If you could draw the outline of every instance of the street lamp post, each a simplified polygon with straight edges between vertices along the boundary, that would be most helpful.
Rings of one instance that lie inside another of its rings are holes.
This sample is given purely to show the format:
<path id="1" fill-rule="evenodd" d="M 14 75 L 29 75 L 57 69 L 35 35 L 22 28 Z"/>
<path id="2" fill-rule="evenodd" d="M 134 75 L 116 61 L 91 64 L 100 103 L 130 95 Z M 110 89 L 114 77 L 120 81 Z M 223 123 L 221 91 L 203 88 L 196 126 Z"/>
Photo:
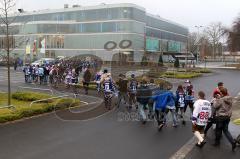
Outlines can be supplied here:
<path id="1" fill-rule="evenodd" d="M 198 25 L 200 26 L 196 25 L 195 28 L 197 28 L 197 52 L 196 61 L 198 65 L 200 51 L 199 42 L 200 42 L 199 33 L 199 29 L 203 27 L 204 26 Z"/>

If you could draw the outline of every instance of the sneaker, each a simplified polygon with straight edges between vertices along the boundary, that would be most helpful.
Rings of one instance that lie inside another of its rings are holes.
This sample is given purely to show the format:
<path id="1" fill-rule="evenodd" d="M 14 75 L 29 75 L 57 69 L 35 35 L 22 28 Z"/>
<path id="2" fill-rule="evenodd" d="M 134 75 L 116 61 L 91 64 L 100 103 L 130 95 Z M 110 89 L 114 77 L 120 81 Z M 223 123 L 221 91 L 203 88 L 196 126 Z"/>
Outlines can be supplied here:
<path id="1" fill-rule="evenodd" d="M 199 145 L 197 142 L 196 146 L 200 148 L 202 148 L 206 143 L 206 141 L 204 139 Z"/>
<path id="2" fill-rule="evenodd" d="M 138 110 L 138 105 L 136 105 L 136 110 Z"/>
<path id="3" fill-rule="evenodd" d="M 165 124 L 160 124 L 158 127 L 158 131 L 161 131 L 164 125 Z"/>
<path id="4" fill-rule="evenodd" d="M 216 142 L 212 145 L 216 147 L 220 146 L 220 143 Z"/>
<path id="5" fill-rule="evenodd" d="M 143 119 L 142 124 L 145 125 L 147 121 L 145 119 L 144 121 Z"/>
<path id="6" fill-rule="evenodd" d="M 173 124 L 173 126 L 175 129 L 178 125 L 177 124 Z"/>
<path id="7" fill-rule="evenodd" d="M 186 125 L 186 121 L 183 120 L 182 123 L 184 125 Z"/>
<path id="8" fill-rule="evenodd" d="M 204 139 L 201 143 L 201 149 L 206 143 L 206 141 Z"/>
<path id="9" fill-rule="evenodd" d="M 232 145 L 232 151 L 234 152 L 236 148 L 237 144 L 235 140 L 234 143 Z"/>
<path id="10" fill-rule="evenodd" d="M 201 146 L 201 144 L 196 143 L 195 145 L 200 148 Z"/>

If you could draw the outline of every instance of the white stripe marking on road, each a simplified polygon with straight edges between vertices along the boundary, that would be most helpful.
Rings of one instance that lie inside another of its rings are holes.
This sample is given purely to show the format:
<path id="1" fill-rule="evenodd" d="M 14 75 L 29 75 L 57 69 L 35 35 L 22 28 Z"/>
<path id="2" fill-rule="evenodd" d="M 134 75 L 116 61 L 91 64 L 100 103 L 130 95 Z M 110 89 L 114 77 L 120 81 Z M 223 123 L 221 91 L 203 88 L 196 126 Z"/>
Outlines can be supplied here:
<path id="1" fill-rule="evenodd" d="M 172 159 L 185 159 L 187 155 L 188 154 L 189 154 L 191 150 L 192 150 L 195 145 L 196 141 L 195 137 L 193 137 L 183 146 L 174 154 L 169 158 Z"/>

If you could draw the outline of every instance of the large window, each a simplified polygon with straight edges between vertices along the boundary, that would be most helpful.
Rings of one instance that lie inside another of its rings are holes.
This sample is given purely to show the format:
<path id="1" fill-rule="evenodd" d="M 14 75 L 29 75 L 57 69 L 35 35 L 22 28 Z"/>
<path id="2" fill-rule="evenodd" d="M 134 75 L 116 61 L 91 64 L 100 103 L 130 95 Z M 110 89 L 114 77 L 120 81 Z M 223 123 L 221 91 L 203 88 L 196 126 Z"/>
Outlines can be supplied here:
<path id="1" fill-rule="evenodd" d="M 187 41 L 187 37 L 185 36 L 180 35 L 176 34 L 163 31 L 158 30 L 156 29 L 146 28 L 146 35 L 152 37 L 163 39 L 177 41 L 185 42 Z"/>
<path id="2" fill-rule="evenodd" d="M 19 22 L 38 21 L 61 21 L 68 20 L 85 21 L 103 20 L 120 19 L 133 19 L 144 22 L 145 20 L 145 11 L 140 10 L 136 8 L 126 7 L 120 7 L 116 8 L 109 8 L 99 9 L 85 10 L 81 10 L 68 12 L 48 13 L 44 14 L 30 15 L 20 16 L 16 18 L 15 22 Z"/>
<path id="3" fill-rule="evenodd" d="M 117 31 L 117 27 L 115 22 L 109 22 L 107 23 L 102 23 L 102 32 L 116 32 Z"/>
<path id="4" fill-rule="evenodd" d="M 56 49 L 64 48 L 64 36 L 62 35 L 48 35 L 46 36 L 42 37 L 44 36 L 39 37 L 39 48 L 41 44 L 40 44 L 43 39 L 45 38 L 46 42 L 46 48 L 58 48 Z"/>
<path id="5" fill-rule="evenodd" d="M 90 33 L 102 32 L 101 31 L 101 24 L 99 23 L 85 23 L 87 24 L 83 24 L 83 32 Z"/>

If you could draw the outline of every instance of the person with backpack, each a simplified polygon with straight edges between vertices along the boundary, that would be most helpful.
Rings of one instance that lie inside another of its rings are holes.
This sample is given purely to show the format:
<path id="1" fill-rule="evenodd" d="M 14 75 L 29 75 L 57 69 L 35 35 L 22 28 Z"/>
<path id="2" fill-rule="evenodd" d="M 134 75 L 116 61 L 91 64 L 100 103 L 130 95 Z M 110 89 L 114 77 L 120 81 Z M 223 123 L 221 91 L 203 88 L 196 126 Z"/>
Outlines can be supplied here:
<path id="1" fill-rule="evenodd" d="M 129 106 L 130 110 L 134 105 L 136 109 L 138 109 L 136 97 L 137 93 L 138 82 L 137 81 L 134 74 L 132 74 L 131 77 L 131 79 L 129 83 Z"/>
<path id="2" fill-rule="evenodd" d="M 222 86 L 219 90 L 223 96 L 222 98 L 219 98 L 214 101 L 213 106 L 216 110 L 216 135 L 215 142 L 214 146 L 219 146 L 220 144 L 220 140 L 223 132 L 230 143 L 231 143 L 232 147 L 232 151 L 234 151 L 236 148 L 236 142 L 233 138 L 231 134 L 228 129 L 228 127 L 232 113 L 233 98 L 230 96 L 229 95 L 227 89 L 223 87 Z"/>
<path id="3" fill-rule="evenodd" d="M 199 91 L 198 94 L 198 98 L 199 98 L 194 104 L 194 108 L 192 118 L 192 130 L 195 136 L 198 140 L 196 146 L 201 148 L 205 145 L 206 141 L 204 139 L 204 129 L 208 121 L 208 120 L 211 116 L 211 106 L 210 102 L 205 99 L 205 94 L 203 91 Z"/>

